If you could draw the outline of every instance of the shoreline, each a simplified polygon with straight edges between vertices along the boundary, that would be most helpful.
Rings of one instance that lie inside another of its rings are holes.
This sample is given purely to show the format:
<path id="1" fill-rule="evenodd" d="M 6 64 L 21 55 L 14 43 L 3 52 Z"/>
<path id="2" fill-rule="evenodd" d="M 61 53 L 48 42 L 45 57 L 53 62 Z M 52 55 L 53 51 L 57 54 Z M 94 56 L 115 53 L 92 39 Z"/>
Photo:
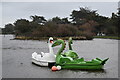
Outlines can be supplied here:
<path id="1" fill-rule="evenodd" d="M 18 36 L 13 39 L 11 40 L 48 40 L 49 37 L 28 37 L 22 36 Z M 80 37 L 72 37 L 73 40 L 93 40 L 93 38 L 87 38 L 83 36 L 78 36 Z M 68 37 L 54 37 L 53 36 L 54 40 L 59 39 L 68 40 L 70 38 Z"/>
<path id="2" fill-rule="evenodd" d="M 96 38 L 105 39 L 111 39 L 120 40 L 120 37 L 116 36 L 95 36 L 92 38 Z"/>
<path id="3" fill-rule="evenodd" d="M 86 38 L 85 36 L 81 36 L 77 37 L 72 37 L 74 41 L 75 40 L 93 40 L 95 38 L 105 39 L 109 39 L 120 40 L 120 37 L 116 36 L 95 36 Z M 19 36 L 15 37 L 12 39 L 10 40 L 48 40 L 49 37 L 30 37 L 22 36 Z M 53 36 L 54 40 L 61 38 L 59 39 L 67 40 L 70 38 L 68 37 L 54 37 Z M 7 34 L 10 35 L 12 34 Z M 3 35 L 2 33 L 1 35 Z M 6 36 L 6 35 L 5 34 L 5 36 Z"/>

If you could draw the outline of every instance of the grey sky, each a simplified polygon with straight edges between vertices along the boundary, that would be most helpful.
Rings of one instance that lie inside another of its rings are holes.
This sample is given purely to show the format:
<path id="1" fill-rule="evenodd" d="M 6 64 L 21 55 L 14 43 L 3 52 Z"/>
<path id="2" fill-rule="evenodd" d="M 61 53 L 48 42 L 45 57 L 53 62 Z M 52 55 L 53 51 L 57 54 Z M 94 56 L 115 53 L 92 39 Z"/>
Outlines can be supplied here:
<path id="1" fill-rule="evenodd" d="M 109 17 L 111 16 L 112 12 L 116 13 L 117 12 L 118 4 L 117 2 L 2 2 L 2 18 L 3 20 L 1 20 L 1 17 L 0 20 L 1 21 L 2 21 L 2 26 L 1 24 L 0 27 L 4 27 L 4 25 L 8 23 L 12 23 L 16 21 L 18 19 L 22 18 L 30 20 L 29 16 L 30 17 L 32 15 L 36 15 L 43 16 L 47 19 L 54 18 L 52 17 L 58 16 L 62 18 L 63 17 L 69 17 L 70 13 L 74 10 L 78 10 L 80 6 L 81 7 L 88 7 L 93 10 L 98 10 L 97 12 L 101 15 Z"/>

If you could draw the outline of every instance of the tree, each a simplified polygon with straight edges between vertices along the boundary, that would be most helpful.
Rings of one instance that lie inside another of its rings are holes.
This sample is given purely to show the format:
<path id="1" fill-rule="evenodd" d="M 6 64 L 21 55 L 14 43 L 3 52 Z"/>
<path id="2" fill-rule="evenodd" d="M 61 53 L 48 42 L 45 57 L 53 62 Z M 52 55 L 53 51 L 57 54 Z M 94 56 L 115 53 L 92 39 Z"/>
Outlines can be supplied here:
<path id="1" fill-rule="evenodd" d="M 53 17 L 51 21 L 58 24 L 69 24 L 70 22 L 69 23 L 67 16 L 66 18 L 62 18 L 62 19 L 59 17 Z"/>
<path id="2" fill-rule="evenodd" d="M 109 28 L 110 21 L 109 23 L 109 18 L 107 17 L 97 15 L 93 20 L 97 22 L 99 24 L 96 26 L 95 27 L 97 33 L 100 32 L 105 32 L 105 30 L 108 26 Z"/>
<path id="3" fill-rule="evenodd" d="M 113 13 L 112 14 L 112 15 L 109 21 L 109 27 L 107 27 L 107 33 L 110 35 L 114 36 L 118 36 L 119 34 L 119 30 L 118 32 L 119 27 L 119 23 L 120 23 L 118 12 L 117 14 Z"/>
<path id="4" fill-rule="evenodd" d="M 31 21 L 34 22 L 34 23 L 43 25 L 47 20 L 42 16 L 33 15 L 35 16 L 31 16 L 29 17 L 33 20 Z"/>
<path id="5" fill-rule="evenodd" d="M 57 29 L 57 32 L 56 32 L 58 36 L 62 37 L 71 36 L 78 36 L 79 30 L 78 31 L 77 27 L 74 26 L 69 24 L 60 24 Z"/>
<path id="6" fill-rule="evenodd" d="M 61 17 L 53 17 L 51 21 L 57 23 L 57 24 L 61 24 L 62 22 L 60 18 Z"/>
<path id="7" fill-rule="evenodd" d="M 31 30 L 31 28 L 29 24 L 29 21 L 25 19 L 19 19 L 15 22 L 14 22 L 16 34 L 19 35 L 17 34 L 24 35 L 26 33 L 30 32 Z"/>
<path id="8" fill-rule="evenodd" d="M 62 18 L 61 21 L 62 24 L 69 24 L 70 22 L 69 23 L 68 18 Z"/>
<path id="9" fill-rule="evenodd" d="M 10 23 L 8 24 L 7 25 L 6 23 L 5 28 L 2 29 L 2 33 L 5 34 L 13 34 L 14 32 L 14 26 Z"/>
<path id="10" fill-rule="evenodd" d="M 85 8 L 81 7 L 80 6 L 80 10 L 76 11 L 78 10 L 73 10 L 71 16 L 70 14 L 71 18 L 69 19 L 72 19 L 72 23 L 76 24 L 77 25 L 81 25 L 85 23 L 89 20 L 93 20 L 93 18 L 97 15 L 98 15 L 96 12 L 96 10 L 91 10 L 86 7 Z"/>

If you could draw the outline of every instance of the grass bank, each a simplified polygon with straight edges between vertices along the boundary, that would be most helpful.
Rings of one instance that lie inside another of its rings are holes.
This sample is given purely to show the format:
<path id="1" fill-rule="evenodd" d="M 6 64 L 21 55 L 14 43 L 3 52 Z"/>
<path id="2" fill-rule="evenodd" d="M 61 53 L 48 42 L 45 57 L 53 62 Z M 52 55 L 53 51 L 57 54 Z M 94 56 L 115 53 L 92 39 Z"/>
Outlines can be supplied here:
<path id="1" fill-rule="evenodd" d="M 115 39 L 120 40 L 120 37 L 116 36 L 94 36 L 94 38 L 98 38 L 109 39 Z"/>
<path id="2" fill-rule="evenodd" d="M 30 37 L 22 36 L 18 36 L 13 39 L 20 40 L 48 40 L 49 37 Z M 90 37 L 78 36 L 80 37 L 72 37 L 73 40 L 92 40 L 94 38 Z M 68 40 L 70 38 L 68 37 L 53 37 L 54 39 L 55 40 L 59 38 L 64 40 Z"/>

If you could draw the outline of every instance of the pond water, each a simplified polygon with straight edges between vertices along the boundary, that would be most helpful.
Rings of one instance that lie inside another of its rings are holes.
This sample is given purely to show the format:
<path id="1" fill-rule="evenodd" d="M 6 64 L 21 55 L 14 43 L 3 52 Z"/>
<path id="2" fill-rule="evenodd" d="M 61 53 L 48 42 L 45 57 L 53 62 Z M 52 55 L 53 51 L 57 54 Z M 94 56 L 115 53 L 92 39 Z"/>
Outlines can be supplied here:
<path id="1" fill-rule="evenodd" d="M 2 77 L 5 78 L 118 78 L 118 40 L 108 39 L 102 39 L 84 40 L 73 40 L 73 46 L 72 44 L 74 51 L 76 51 L 79 55 L 79 57 L 84 57 L 86 61 L 87 60 L 90 60 L 97 57 L 102 59 L 109 58 L 109 59 L 105 65 L 104 66 L 104 70 L 95 71 L 91 71 L 73 70 L 62 70 L 54 72 L 53 72 L 47 67 L 40 67 L 35 65 L 31 63 L 31 55 L 34 51 L 38 52 L 38 53 L 42 51 L 44 52 L 48 52 L 48 48 L 47 41 L 27 40 L 10 40 L 14 38 L 13 37 L 12 35 L 6 35 L 5 37 L 1 35 L 0 37 L 2 37 Z M 56 53 L 61 46 L 59 46 L 54 48 L 54 52 Z"/>

